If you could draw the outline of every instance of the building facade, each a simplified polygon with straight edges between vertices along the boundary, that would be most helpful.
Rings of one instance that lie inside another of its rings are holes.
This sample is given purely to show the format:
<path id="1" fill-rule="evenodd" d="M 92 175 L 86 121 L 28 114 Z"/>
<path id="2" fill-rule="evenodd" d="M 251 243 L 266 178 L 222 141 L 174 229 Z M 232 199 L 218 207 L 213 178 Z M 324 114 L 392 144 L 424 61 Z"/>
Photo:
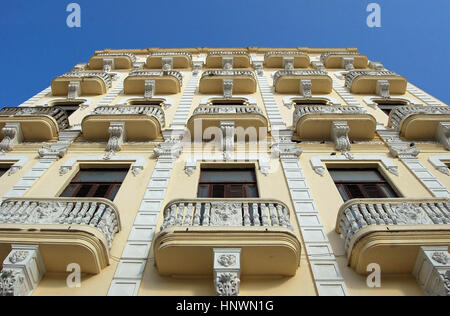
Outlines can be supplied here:
<path id="1" fill-rule="evenodd" d="M 51 86 L 18 107 L 0 109 L 0 197 L 0 296 L 43 295 L 101 295 L 105 296 L 190 295 L 250 296 L 449 295 L 450 271 L 448 248 L 450 241 L 450 110 L 446 105 L 353 48 L 339 49 L 249 47 L 245 48 L 143 49 L 97 51 L 89 61 L 52 80 Z"/>

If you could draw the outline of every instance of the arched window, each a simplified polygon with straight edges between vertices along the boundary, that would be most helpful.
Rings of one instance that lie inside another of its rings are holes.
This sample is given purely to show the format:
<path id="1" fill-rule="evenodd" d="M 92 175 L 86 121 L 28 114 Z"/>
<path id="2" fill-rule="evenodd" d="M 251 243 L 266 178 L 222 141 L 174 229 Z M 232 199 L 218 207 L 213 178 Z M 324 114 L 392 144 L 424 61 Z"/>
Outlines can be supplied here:
<path id="1" fill-rule="evenodd" d="M 230 105 L 237 106 L 243 106 L 248 105 L 248 100 L 247 100 L 243 98 L 232 98 L 230 99 L 211 99 L 209 102 L 210 105 L 215 106 L 232 106 Z"/>
<path id="2" fill-rule="evenodd" d="M 78 110 L 80 107 L 85 101 L 83 100 L 76 100 L 72 101 L 57 101 L 53 102 L 48 106 L 57 107 L 58 107 L 65 111 L 68 117 Z"/>
<path id="3" fill-rule="evenodd" d="M 409 105 L 409 102 L 405 100 L 399 99 L 377 99 L 372 101 L 377 104 L 377 105 L 385 114 L 389 116 L 392 110 L 393 110 L 397 107 L 401 106 L 405 106 Z"/>

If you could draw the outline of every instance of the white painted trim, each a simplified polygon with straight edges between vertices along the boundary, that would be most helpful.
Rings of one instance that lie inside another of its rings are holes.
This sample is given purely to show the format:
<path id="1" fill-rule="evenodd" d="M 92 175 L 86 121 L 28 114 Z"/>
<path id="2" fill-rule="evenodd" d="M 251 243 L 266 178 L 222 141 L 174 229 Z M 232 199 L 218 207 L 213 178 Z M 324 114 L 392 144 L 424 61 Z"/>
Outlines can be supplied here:
<path id="1" fill-rule="evenodd" d="M 392 160 L 382 156 L 369 155 L 367 156 L 353 156 L 353 159 L 349 160 L 344 156 L 315 156 L 311 158 L 310 162 L 313 169 L 318 175 L 324 176 L 326 168 L 322 161 L 346 161 L 350 163 L 360 161 L 376 161 L 380 162 L 386 170 L 393 174 L 398 176 L 398 166 L 395 165 Z"/>
<path id="2" fill-rule="evenodd" d="M 12 175 L 16 173 L 16 172 L 24 167 L 24 166 L 28 161 L 29 160 L 28 157 L 22 156 L 2 156 L 4 155 L 0 156 L 0 162 L 15 161 L 17 161 L 11 167 L 8 173 L 8 175 Z"/>
<path id="3" fill-rule="evenodd" d="M 201 100 L 200 105 L 201 106 L 207 105 L 212 99 L 224 99 L 223 95 L 212 95 L 207 97 L 206 97 Z M 251 97 L 244 95 L 239 95 L 233 94 L 233 99 L 237 99 L 242 98 L 240 99 L 245 99 L 251 104 L 257 104 L 256 100 L 252 97 Z"/>
<path id="4" fill-rule="evenodd" d="M 223 154 L 220 154 L 208 156 L 199 155 L 195 155 L 187 160 L 185 166 L 185 170 L 186 174 L 191 175 L 197 167 L 198 162 L 218 162 L 222 163 L 228 162 L 226 163 L 233 162 L 258 162 L 259 166 L 259 170 L 265 175 L 269 175 L 271 167 L 270 163 L 270 159 L 266 157 L 262 157 L 261 155 L 244 155 L 246 154 L 237 155 L 233 154 L 230 160 L 226 160 Z"/>
<path id="5" fill-rule="evenodd" d="M 364 103 L 370 107 L 375 108 L 377 108 L 377 104 L 373 102 L 373 99 L 382 99 L 382 97 L 373 95 L 375 96 L 367 96 L 363 98 Z M 401 96 L 403 97 L 392 97 L 392 99 L 396 99 L 401 100 L 408 101 L 411 105 L 416 106 L 421 106 L 424 104 L 419 103 L 416 101 L 410 98 L 405 97 Z"/>
<path id="6" fill-rule="evenodd" d="M 49 107 L 49 103 L 58 102 L 63 102 L 61 103 L 68 102 L 66 103 L 81 101 L 85 100 L 84 101 L 84 102 L 80 104 L 80 109 L 86 108 L 90 106 L 94 101 L 95 100 L 91 97 L 82 97 L 72 100 L 66 98 L 62 98 L 58 97 L 59 98 L 53 97 L 50 99 L 45 101 L 45 102 L 35 105 L 38 107 Z"/>
<path id="7" fill-rule="evenodd" d="M 135 99 L 140 99 L 144 100 L 144 97 L 142 96 L 129 96 L 119 99 L 119 101 L 117 103 L 117 105 L 123 105 L 127 104 L 128 101 Z M 154 99 L 160 99 L 164 100 L 164 103 L 166 107 L 167 108 L 173 105 L 173 99 L 166 97 L 155 96 Z"/>
<path id="8" fill-rule="evenodd" d="M 136 175 L 140 173 L 144 168 L 145 162 L 145 158 L 138 156 L 114 156 L 107 160 L 104 159 L 104 155 L 99 156 L 80 156 L 71 158 L 66 161 L 60 168 L 60 175 L 64 175 L 70 170 L 72 170 L 73 166 L 78 162 L 111 162 L 109 161 L 118 162 L 128 162 L 133 161 L 135 162 L 132 168 L 133 174 Z"/>
<path id="9" fill-rule="evenodd" d="M 434 168 L 441 172 L 442 173 L 448 175 L 446 176 L 450 176 L 450 170 L 445 163 L 442 162 L 445 160 L 450 161 L 450 155 L 437 155 L 435 156 L 430 156 L 428 160 Z"/>

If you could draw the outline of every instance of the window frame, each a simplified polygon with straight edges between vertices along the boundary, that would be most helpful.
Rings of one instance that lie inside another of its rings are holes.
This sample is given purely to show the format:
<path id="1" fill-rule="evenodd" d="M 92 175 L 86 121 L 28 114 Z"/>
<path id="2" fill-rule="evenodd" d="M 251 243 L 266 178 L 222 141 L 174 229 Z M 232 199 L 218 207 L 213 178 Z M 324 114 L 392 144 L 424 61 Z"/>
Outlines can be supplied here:
<path id="1" fill-rule="evenodd" d="M 1 178 L 6 174 L 8 173 L 11 168 L 11 165 L 8 165 L 0 164 L 0 178 Z"/>
<path id="2" fill-rule="evenodd" d="M 242 187 L 242 194 L 244 196 L 239 198 L 260 198 L 260 191 L 258 185 L 258 181 L 256 172 L 255 168 L 232 168 L 228 169 L 218 168 L 202 168 L 200 174 L 199 183 L 198 181 L 197 198 L 223 199 L 227 199 L 238 198 L 236 197 L 232 197 L 232 185 L 238 185 Z M 241 181 L 238 180 L 234 181 L 212 180 L 204 180 L 203 176 L 207 171 L 224 172 L 237 171 L 239 172 L 248 171 L 252 172 L 253 177 L 254 181 L 249 181 L 245 180 Z M 223 186 L 224 197 L 214 197 L 214 186 Z M 202 188 L 207 190 L 207 197 L 200 197 L 200 195 Z M 250 195 L 250 187 L 253 187 L 255 190 L 256 196 L 252 197 Z"/>

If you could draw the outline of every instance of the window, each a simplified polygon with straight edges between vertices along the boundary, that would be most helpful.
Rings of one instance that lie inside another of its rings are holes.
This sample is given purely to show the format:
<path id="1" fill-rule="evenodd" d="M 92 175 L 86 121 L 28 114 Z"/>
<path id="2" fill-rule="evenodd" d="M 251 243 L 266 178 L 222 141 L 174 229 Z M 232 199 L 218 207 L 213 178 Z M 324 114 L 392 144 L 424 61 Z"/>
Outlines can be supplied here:
<path id="1" fill-rule="evenodd" d="M 329 171 L 344 201 L 360 198 L 394 198 L 398 196 L 388 183 L 379 172 L 377 169 L 330 169 Z"/>
<path id="2" fill-rule="evenodd" d="M 314 98 L 312 99 L 294 99 L 293 101 L 294 105 L 299 106 L 320 105 L 324 105 L 323 106 L 329 105 L 330 102 L 326 99 Z"/>
<path id="3" fill-rule="evenodd" d="M 10 167 L 8 166 L 0 165 L 0 177 L 2 177 L 5 173 L 9 171 Z"/>
<path id="4" fill-rule="evenodd" d="M 86 170 L 81 170 L 67 187 L 61 196 L 62 197 L 86 197 L 105 198 L 113 201 L 120 188 L 123 181 L 128 173 L 128 169 L 84 169 Z"/>
<path id="5" fill-rule="evenodd" d="M 204 169 L 201 173 L 198 195 L 199 198 L 258 198 L 259 196 L 256 179 L 255 171 L 252 169 Z"/>
<path id="6" fill-rule="evenodd" d="M 157 99 L 149 100 L 141 99 L 143 100 L 132 100 L 128 101 L 128 105 L 141 106 L 159 106 L 163 107 L 165 101 L 161 99 Z"/>
<path id="7" fill-rule="evenodd" d="M 224 99 L 217 99 L 211 101 L 211 105 L 216 106 L 228 106 L 232 105 L 237 106 L 243 106 L 247 104 L 247 101 L 243 99 L 228 99 L 230 100 Z"/>
<path id="8" fill-rule="evenodd" d="M 79 109 L 80 105 L 84 102 L 76 102 L 72 103 L 56 103 L 52 105 L 65 111 L 67 115 L 67 117 L 69 117 L 75 112 Z"/>
<path id="9" fill-rule="evenodd" d="M 374 101 L 378 106 L 385 114 L 389 116 L 391 112 L 391 111 L 400 106 L 404 106 L 407 105 L 407 102 L 400 100 L 376 100 Z"/>

